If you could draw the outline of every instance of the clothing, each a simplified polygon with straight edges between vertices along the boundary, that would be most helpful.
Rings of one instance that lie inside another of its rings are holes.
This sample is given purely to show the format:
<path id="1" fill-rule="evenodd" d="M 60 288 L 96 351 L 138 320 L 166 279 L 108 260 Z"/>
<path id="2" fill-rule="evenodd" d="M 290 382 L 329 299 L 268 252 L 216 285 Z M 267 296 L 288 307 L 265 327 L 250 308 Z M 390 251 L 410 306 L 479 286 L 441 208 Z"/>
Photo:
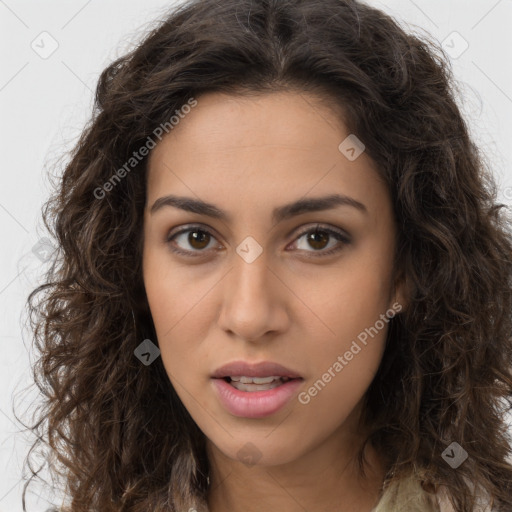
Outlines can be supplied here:
<path id="1" fill-rule="evenodd" d="M 373 508 L 371 512 L 456 512 L 449 500 L 445 489 L 441 489 L 436 495 L 435 499 L 422 488 L 419 480 L 412 475 L 397 482 L 391 483 L 384 491 L 379 503 Z M 480 502 L 473 512 L 493 512 L 485 499 L 480 498 Z"/>

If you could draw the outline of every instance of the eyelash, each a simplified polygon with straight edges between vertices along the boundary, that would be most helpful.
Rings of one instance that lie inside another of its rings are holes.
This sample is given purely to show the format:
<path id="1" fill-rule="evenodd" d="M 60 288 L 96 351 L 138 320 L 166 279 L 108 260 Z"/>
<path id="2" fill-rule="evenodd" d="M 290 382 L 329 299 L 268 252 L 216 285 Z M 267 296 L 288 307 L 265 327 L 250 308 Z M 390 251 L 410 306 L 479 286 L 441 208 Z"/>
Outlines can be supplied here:
<path id="1" fill-rule="evenodd" d="M 322 257 L 329 256 L 342 250 L 344 245 L 350 244 L 350 238 L 341 231 L 335 230 L 335 229 L 318 224 L 299 233 L 295 239 L 298 240 L 308 233 L 316 232 L 327 233 L 332 236 L 342 244 L 328 250 L 319 250 L 305 251 L 307 252 L 318 253 L 318 255 L 312 257 Z M 189 257 L 200 257 L 209 250 L 193 251 L 182 250 L 171 243 L 178 235 L 190 232 L 199 231 L 207 234 L 215 239 L 213 233 L 200 225 L 192 225 L 174 233 L 168 235 L 166 240 L 172 252 Z"/>

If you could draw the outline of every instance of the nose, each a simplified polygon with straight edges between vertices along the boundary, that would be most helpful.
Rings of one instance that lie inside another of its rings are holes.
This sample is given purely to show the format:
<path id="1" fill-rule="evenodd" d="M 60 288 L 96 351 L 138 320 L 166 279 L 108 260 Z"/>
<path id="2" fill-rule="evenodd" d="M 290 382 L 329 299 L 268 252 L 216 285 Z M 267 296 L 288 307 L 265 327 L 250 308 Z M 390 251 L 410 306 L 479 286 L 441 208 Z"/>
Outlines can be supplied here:
<path id="1" fill-rule="evenodd" d="M 221 329 L 234 336 L 247 341 L 256 342 L 286 330 L 289 324 L 289 303 L 292 292 L 286 287 L 278 273 L 270 268 L 264 253 L 255 260 L 249 263 L 237 255 L 235 256 L 233 266 L 224 279 L 222 294 L 222 303 L 218 323 Z"/>

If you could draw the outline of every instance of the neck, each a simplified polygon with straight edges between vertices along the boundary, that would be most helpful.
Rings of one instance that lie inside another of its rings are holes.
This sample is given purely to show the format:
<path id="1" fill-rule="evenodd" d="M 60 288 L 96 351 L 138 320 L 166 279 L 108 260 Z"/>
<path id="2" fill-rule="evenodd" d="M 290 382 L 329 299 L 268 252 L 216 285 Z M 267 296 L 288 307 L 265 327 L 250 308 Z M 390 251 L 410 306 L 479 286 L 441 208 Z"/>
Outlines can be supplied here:
<path id="1" fill-rule="evenodd" d="M 323 446 L 292 461 L 284 464 L 267 466 L 255 465 L 249 467 L 241 462 L 230 459 L 210 443 L 211 462 L 210 487 L 207 500 L 209 512 L 258 512 L 262 510 L 282 510 L 288 512 L 302 512 L 306 510 L 335 510 L 345 512 L 370 512 L 376 505 L 379 500 L 385 474 L 383 466 L 373 447 L 367 445 L 365 475 L 361 475 L 356 458 L 356 451 L 360 446 L 361 439 L 345 439 L 344 443 L 334 436 L 325 442 Z"/>

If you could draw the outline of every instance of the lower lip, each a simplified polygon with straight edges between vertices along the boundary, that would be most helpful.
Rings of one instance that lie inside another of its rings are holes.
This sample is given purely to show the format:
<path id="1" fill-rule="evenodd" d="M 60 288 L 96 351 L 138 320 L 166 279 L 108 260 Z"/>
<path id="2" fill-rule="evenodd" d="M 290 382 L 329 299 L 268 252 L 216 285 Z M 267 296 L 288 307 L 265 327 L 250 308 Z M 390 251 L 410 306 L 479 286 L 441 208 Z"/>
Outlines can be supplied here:
<path id="1" fill-rule="evenodd" d="M 270 390 L 249 392 L 241 391 L 237 389 L 223 379 L 214 377 L 213 382 L 221 402 L 228 411 L 235 416 L 249 418 L 259 418 L 268 416 L 275 413 L 283 407 L 296 393 L 297 389 L 301 386 L 303 379 L 294 379 L 280 385 Z"/>

